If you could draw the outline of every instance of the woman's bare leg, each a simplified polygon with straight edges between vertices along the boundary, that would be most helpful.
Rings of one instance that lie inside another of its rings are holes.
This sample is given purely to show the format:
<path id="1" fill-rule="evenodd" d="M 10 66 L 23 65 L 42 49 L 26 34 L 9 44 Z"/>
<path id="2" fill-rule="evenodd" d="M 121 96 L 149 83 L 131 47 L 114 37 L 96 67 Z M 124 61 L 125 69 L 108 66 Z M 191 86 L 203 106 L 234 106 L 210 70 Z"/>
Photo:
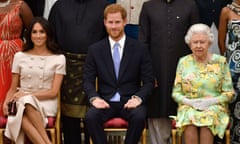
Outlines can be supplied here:
<path id="1" fill-rule="evenodd" d="M 200 130 L 200 144 L 213 144 L 214 140 L 214 137 L 211 131 L 208 127 L 201 127 Z"/>
<path id="2" fill-rule="evenodd" d="M 44 140 L 46 144 L 51 144 L 51 141 L 50 141 L 43 123 L 44 123 L 41 116 L 40 112 L 35 109 L 35 108 L 28 104 L 26 104 L 25 107 L 25 115 L 31 123 L 36 129 L 41 136 L 43 140 Z"/>
<path id="3" fill-rule="evenodd" d="M 189 125 L 185 127 L 184 134 L 184 138 L 185 144 L 198 144 L 199 139 L 198 136 L 198 128 L 196 126 L 192 125 Z"/>
<path id="4" fill-rule="evenodd" d="M 31 141 L 32 143 L 37 144 L 45 144 L 45 142 L 42 138 L 38 131 L 36 129 L 31 123 L 26 116 L 23 115 L 22 122 L 22 128 L 24 132 Z"/>

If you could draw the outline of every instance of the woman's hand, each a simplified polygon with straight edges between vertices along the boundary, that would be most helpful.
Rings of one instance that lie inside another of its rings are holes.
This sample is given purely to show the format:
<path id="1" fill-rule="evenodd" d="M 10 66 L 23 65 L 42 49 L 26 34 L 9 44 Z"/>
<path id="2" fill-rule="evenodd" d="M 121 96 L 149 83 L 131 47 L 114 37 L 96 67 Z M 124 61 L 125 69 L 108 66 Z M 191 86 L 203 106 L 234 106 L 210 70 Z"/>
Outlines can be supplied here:
<path id="1" fill-rule="evenodd" d="M 15 93 L 10 101 L 15 101 L 19 99 L 19 98 L 29 94 L 30 93 L 22 92 L 24 91 L 19 91 Z"/>
<path id="2" fill-rule="evenodd" d="M 8 102 L 10 101 L 5 100 L 3 104 L 3 113 L 6 117 L 8 114 Z"/>

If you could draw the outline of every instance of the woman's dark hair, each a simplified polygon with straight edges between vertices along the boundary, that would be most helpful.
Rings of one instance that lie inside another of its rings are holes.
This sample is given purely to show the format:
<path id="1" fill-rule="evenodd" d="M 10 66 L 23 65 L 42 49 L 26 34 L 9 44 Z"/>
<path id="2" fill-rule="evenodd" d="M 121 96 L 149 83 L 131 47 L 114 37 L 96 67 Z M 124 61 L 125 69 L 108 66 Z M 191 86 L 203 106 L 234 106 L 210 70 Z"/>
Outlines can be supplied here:
<path id="1" fill-rule="evenodd" d="M 27 51 L 31 49 L 33 49 L 34 45 L 31 39 L 32 31 L 35 24 L 38 23 L 40 24 L 46 33 L 47 37 L 46 45 L 48 50 L 49 50 L 53 53 L 55 54 L 59 54 L 62 53 L 60 50 L 59 46 L 55 43 L 54 35 L 51 27 L 49 23 L 45 18 L 41 17 L 35 17 L 31 22 L 26 32 L 25 33 L 24 37 L 26 41 L 23 48 L 23 51 Z"/>

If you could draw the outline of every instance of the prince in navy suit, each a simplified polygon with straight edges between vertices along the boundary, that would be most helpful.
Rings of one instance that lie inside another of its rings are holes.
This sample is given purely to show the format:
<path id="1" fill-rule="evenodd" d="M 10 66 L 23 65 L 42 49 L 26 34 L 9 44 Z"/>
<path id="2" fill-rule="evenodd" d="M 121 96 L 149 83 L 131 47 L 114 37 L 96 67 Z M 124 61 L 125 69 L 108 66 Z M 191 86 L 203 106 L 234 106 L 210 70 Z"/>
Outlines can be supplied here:
<path id="1" fill-rule="evenodd" d="M 143 129 L 145 125 L 146 113 L 146 105 L 147 98 L 151 93 L 154 85 L 154 81 L 152 69 L 152 62 L 148 50 L 145 45 L 137 41 L 126 36 L 124 32 L 124 28 L 127 22 L 126 19 L 126 10 L 118 4 L 112 4 L 107 6 L 104 12 L 104 23 L 109 35 L 110 36 L 94 44 L 89 47 L 84 69 L 83 80 L 83 84 L 91 106 L 87 112 L 85 117 L 87 130 L 92 138 L 94 144 L 107 144 L 107 140 L 105 134 L 104 135 L 103 123 L 113 117 L 121 117 L 128 121 L 129 124 L 125 140 L 125 144 L 137 144 L 140 138 Z M 120 61 L 120 67 L 117 75 L 116 73 L 115 64 L 114 47 L 115 43 L 118 43 L 118 50 Z M 96 88 L 96 77 L 97 79 L 97 91 Z"/>

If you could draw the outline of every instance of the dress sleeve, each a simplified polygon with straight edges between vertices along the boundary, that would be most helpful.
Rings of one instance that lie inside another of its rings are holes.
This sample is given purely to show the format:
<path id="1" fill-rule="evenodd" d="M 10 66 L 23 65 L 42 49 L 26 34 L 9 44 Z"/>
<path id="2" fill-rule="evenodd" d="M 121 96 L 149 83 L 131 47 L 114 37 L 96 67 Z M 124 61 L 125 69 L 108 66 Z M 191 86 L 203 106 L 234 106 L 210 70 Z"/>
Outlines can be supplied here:
<path id="1" fill-rule="evenodd" d="M 58 63 L 56 67 L 56 71 L 54 71 L 58 74 L 61 74 L 66 75 L 66 59 L 64 55 L 60 55 L 58 61 Z"/>
<path id="2" fill-rule="evenodd" d="M 225 58 L 222 66 L 222 76 L 221 85 L 222 83 L 221 91 L 221 95 L 220 95 L 218 100 L 219 100 L 220 103 L 228 102 L 232 99 L 234 92 L 231 76 L 229 68 L 229 66 L 226 61 L 226 60 Z"/>
<path id="3" fill-rule="evenodd" d="M 20 73 L 20 57 L 21 57 L 20 53 L 16 53 L 14 56 L 13 62 L 12 65 L 12 73 Z"/>
<path id="4" fill-rule="evenodd" d="M 182 59 L 180 59 L 177 66 L 176 74 L 173 88 L 172 95 L 173 99 L 178 103 L 181 103 L 183 98 L 184 98 L 184 95 L 182 87 L 182 76 L 183 64 Z"/>

